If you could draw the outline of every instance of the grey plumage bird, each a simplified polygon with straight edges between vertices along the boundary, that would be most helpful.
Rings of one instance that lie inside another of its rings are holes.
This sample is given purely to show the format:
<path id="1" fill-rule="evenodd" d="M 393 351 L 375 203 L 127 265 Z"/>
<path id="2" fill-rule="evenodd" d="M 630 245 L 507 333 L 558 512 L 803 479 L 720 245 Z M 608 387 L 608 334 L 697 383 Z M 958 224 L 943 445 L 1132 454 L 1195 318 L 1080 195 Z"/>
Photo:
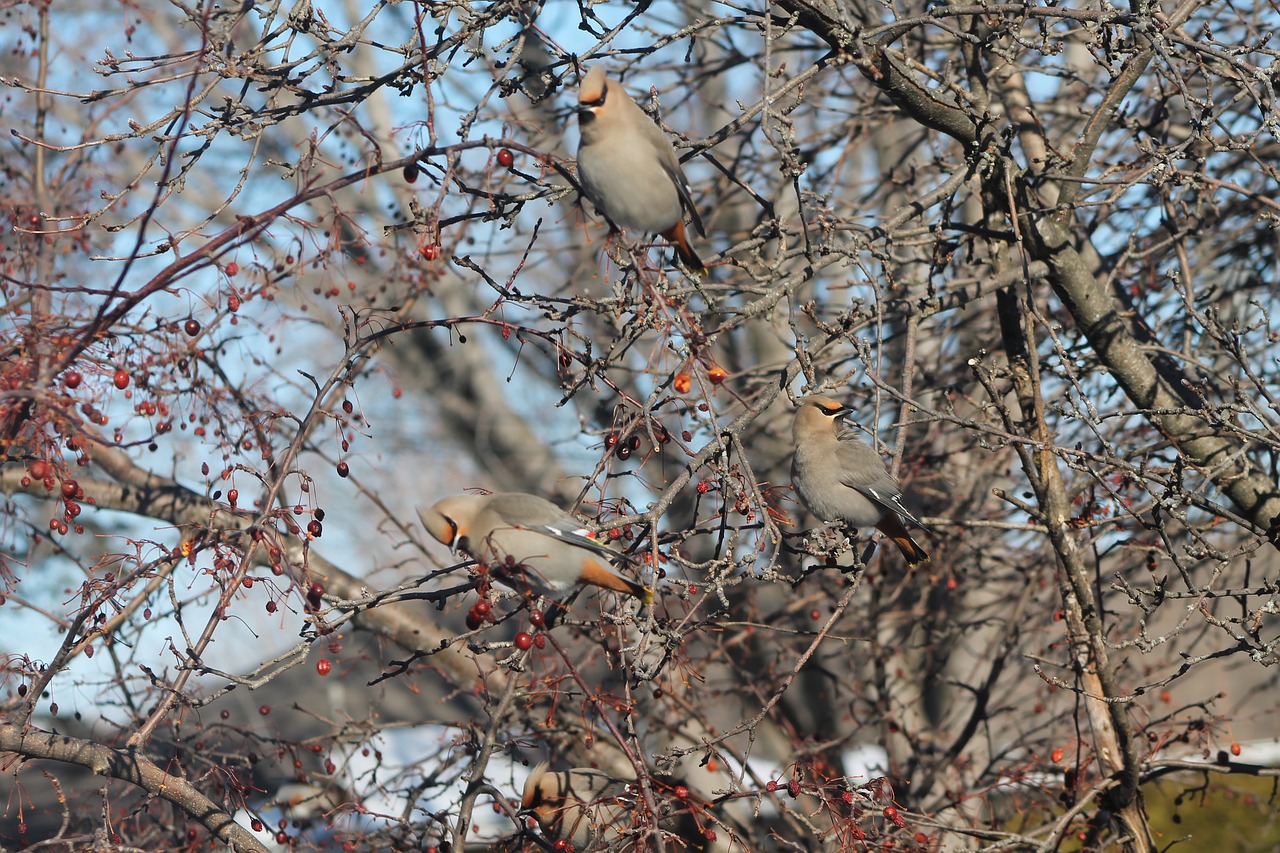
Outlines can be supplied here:
<path id="1" fill-rule="evenodd" d="M 498 579 L 518 590 L 528 589 L 551 598 L 582 583 L 635 596 L 648 604 L 654 596 L 651 590 L 616 573 L 610 561 L 623 559 L 619 553 L 594 539 L 591 531 L 555 504 L 535 495 L 523 493 L 497 493 L 486 495 L 454 495 L 418 512 L 424 526 L 433 537 L 456 551 L 461 551 L 487 565 Z"/>
<path id="2" fill-rule="evenodd" d="M 686 211 L 700 235 L 706 235 L 691 197 L 689 185 L 669 139 L 618 83 L 606 79 L 603 66 L 596 64 L 587 73 L 580 84 L 578 114 L 582 133 L 578 150 L 578 172 L 586 195 L 615 228 L 661 235 L 672 244 L 685 268 L 704 276 L 707 269 L 690 244 L 684 222 Z"/>
<path id="3" fill-rule="evenodd" d="M 522 793 L 521 810 L 533 816 L 547 837 L 566 840 L 577 850 L 586 850 L 628 831 L 636 807 L 634 793 L 628 791 L 628 781 L 591 768 L 576 768 L 560 771 L 550 771 L 546 762 L 535 766 L 527 779 Z"/>
<path id="4" fill-rule="evenodd" d="M 839 422 L 852 410 L 833 399 L 818 394 L 802 398 L 793 423 L 793 442 L 795 446 L 792 465 L 793 486 L 804 505 L 816 516 L 826 522 L 843 522 L 855 528 L 874 526 L 895 542 L 911 566 L 927 561 L 930 557 L 901 524 L 903 518 L 919 526 L 924 526 L 903 506 L 901 490 L 875 449 L 861 440 L 855 432 Z"/>

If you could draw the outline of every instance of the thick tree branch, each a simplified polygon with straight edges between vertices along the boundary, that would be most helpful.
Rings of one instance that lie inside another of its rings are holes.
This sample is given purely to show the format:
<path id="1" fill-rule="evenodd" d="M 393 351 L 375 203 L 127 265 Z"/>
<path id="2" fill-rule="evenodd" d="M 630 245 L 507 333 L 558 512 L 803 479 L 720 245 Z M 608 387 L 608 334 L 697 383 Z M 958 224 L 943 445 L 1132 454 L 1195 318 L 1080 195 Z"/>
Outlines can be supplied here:
<path id="1" fill-rule="evenodd" d="M 230 814 L 218 807 L 185 778 L 167 772 L 136 751 L 111 748 L 97 743 L 31 727 L 0 724 L 0 752 L 11 752 L 23 757 L 54 760 L 87 768 L 97 775 L 128 782 L 175 805 L 233 850 L 267 853 L 267 849 L 248 831 L 234 822 Z"/>

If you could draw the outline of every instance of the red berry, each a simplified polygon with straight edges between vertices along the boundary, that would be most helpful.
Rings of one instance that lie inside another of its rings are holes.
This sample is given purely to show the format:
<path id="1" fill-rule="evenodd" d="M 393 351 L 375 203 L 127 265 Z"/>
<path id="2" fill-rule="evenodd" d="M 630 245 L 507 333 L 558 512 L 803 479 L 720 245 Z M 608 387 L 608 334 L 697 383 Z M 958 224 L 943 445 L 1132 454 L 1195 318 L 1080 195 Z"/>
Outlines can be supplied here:
<path id="1" fill-rule="evenodd" d="M 476 601 L 472 608 L 477 615 L 483 618 L 488 616 L 492 609 L 490 602 L 484 599 L 481 599 Z"/>
<path id="2" fill-rule="evenodd" d="M 235 276 L 238 272 L 238 263 L 234 262 L 231 262 L 225 265 L 225 273 L 229 276 Z"/>
<path id="3" fill-rule="evenodd" d="M 514 155 L 508 148 L 501 148 L 497 154 L 497 162 L 504 168 L 511 168 L 514 162 Z"/>
<path id="4" fill-rule="evenodd" d="M 230 504 L 234 507 L 238 500 L 238 489 L 230 489 L 227 493 L 227 497 Z"/>
<path id="5" fill-rule="evenodd" d="M 683 394 L 688 393 L 691 387 L 691 378 L 689 374 L 683 372 L 676 375 L 674 379 L 673 386 L 677 393 Z"/>
<path id="6" fill-rule="evenodd" d="M 201 325 L 197 319 L 189 318 L 184 325 L 184 329 L 187 335 L 191 337 L 197 336 L 201 330 Z"/>
<path id="7" fill-rule="evenodd" d="M 532 647 L 533 643 L 533 636 L 527 632 L 522 631 L 516 634 L 513 641 L 516 648 L 522 651 L 526 651 Z"/>
<path id="8" fill-rule="evenodd" d="M 408 183 L 415 183 L 419 174 L 419 168 L 416 163 L 409 163 L 404 166 L 403 171 L 403 178 Z"/>
<path id="9" fill-rule="evenodd" d="M 272 711 L 269 705 L 263 704 L 265 705 L 260 706 L 259 711 L 260 715 L 266 716 Z"/>
<path id="10" fill-rule="evenodd" d="M 1230 750 L 1233 756 L 1240 756 L 1242 749 L 1238 742 L 1233 742 L 1230 747 Z"/>
<path id="11" fill-rule="evenodd" d="M 316 664 L 316 671 L 321 676 L 327 676 L 331 670 L 331 661 L 325 658 L 320 658 Z"/>
<path id="12" fill-rule="evenodd" d="M 727 378 L 728 372 L 723 368 L 717 365 L 711 368 L 708 372 L 708 377 L 713 384 L 719 385 Z"/>
<path id="13" fill-rule="evenodd" d="M 43 480 L 47 474 L 49 469 L 48 463 L 43 460 L 36 460 L 30 464 L 28 470 L 31 477 L 37 480 Z"/>
<path id="14" fill-rule="evenodd" d="M 78 388 L 82 381 L 82 376 L 79 371 L 71 370 L 65 373 L 63 377 L 63 382 L 67 388 L 72 389 Z"/>
<path id="15" fill-rule="evenodd" d="M 533 637 L 534 646 L 540 650 L 545 648 L 546 642 L 546 635 L 539 633 Z"/>
<path id="16" fill-rule="evenodd" d="M 67 479 L 61 483 L 61 492 L 64 498 L 70 499 L 75 497 L 78 489 L 78 483 L 73 479 Z"/>
<path id="17" fill-rule="evenodd" d="M 254 832 L 261 832 L 263 829 L 263 825 L 261 821 L 255 818 L 251 822 L 251 827 Z"/>
<path id="18" fill-rule="evenodd" d="M 315 538 L 319 538 L 322 534 L 323 530 L 323 526 L 320 521 L 313 519 L 308 523 L 307 530 L 310 535 Z"/>
<path id="19" fill-rule="evenodd" d="M 689 789 L 684 785 L 677 785 L 674 790 L 674 795 L 677 799 L 684 800 L 689 798 Z"/>
<path id="20" fill-rule="evenodd" d="M 798 797 L 801 790 L 801 784 L 796 780 L 790 780 L 787 784 L 787 789 L 789 796 L 793 798 Z"/>
<path id="21" fill-rule="evenodd" d="M 440 248 L 436 243 L 427 243 L 420 248 L 420 253 L 423 258 L 428 261 L 433 261 L 439 258 Z"/>
<path id="22" fill-rule="evenodd" d="M 325 594 L 325 586 L 321 583 L 316 581 L 311 583 L 308 589 L 307 594 L 308 599 L 311 604 L 318 607 L 320 605 L 322 596 Z"/>
<path id="23" fill-rule="evenodd" d="M 265 605 L 267 612 L 272 613 L 276 612 L 278 608 L 277 603 L 273 600 L 269 600 Z"/>
<path id="24" fill-rule="evenodd" d="M 119 389 L 125 389 L 129 385 L 130 377 L 127 371 L 123 368 L 120 368 L 115 371 L 114 378 L 114 384 Z"/>
<path id="25" fill-rule="evenodd" d="M 529 613 L 529 620 L 532 625 L 536 627 L 542 627 L 545 623 L 545 615 L 543 611 L 536 609 L 532 609 Z"/>
<path id="26" fill-rule="evenodd" d="M 1063 757 L 1064 753 L 1061 748 L 1055 748 L 1051 753 L 1051 761 L 1057 763 L 1061 761 Z"/>
<path id="27" fill-rule="evenodd" d="M 607 449 L 611 449 L 618 443 L 619 437 L 617 433 L 610 432 L 612 433 L 607 434 L 605 438 L 605 446 Z"/>
<path id="28" fill-rule="evenodd" d="M 347 462 L 340 462 L 337 466 L 337 473 L 342 478 L 347 478 L 349 475 L 349 467 Z"/>

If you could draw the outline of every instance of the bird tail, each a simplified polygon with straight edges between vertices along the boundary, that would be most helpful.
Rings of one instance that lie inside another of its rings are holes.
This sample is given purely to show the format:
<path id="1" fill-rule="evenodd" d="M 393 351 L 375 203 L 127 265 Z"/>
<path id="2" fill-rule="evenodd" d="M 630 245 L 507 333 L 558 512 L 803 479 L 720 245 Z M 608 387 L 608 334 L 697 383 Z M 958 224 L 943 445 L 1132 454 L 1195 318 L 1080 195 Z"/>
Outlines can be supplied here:
<path id="1" fill-rule="evenodd" d="M 692 247 L 690 243 L 683 219 L 682 219 L 661 235 L 672 244 L 682 264 L 691 272 L 700 276 L 708 275 L 708 269 Z"/>
<path id="2" fill-rule="evenodd" d="M 646 604 L 650 604 L 653 599 L 653 592 L 648 588 L 621 576 L 602 565 L 594 559 L 589 559 L 582 564 L 579 582 L 630 595 L 639 599 Z"/>
<path id="3" fill-rule="evenodd" d="M 875 526 L 895 543 L 901 551 L 909 565 L 913 567 L 921 563 L 928 562 L 930 558 L 927 552 L 917 543 L 913 539 L 895 514 L 891 513 Z"/>

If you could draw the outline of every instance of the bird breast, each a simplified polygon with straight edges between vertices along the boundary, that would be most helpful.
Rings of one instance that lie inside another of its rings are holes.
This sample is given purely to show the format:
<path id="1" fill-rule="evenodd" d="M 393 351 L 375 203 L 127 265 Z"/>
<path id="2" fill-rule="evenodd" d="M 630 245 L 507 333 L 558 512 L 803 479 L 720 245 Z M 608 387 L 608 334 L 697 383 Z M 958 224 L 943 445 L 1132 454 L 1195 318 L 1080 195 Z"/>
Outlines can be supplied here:
<path id="1" fill-rule="evenodd" d="M 793 459 L 792 482 L 801 500 L 815 516 L 827 522 L 844 521 L 855 527 L 864 527 L 876 524 L 885 516 L 885 509 L 855 489 L 844 484 L 834 447 L 824 450 L 820 447 L 815 450 L 798 449 Z"/>
<path id="2" fill-rule="evenodd" d="M 675 226 L 682 216 L 681 200 L 676 184 L 664 168 L 659 157 L 649 150 L 648 139 L 624 139 L 619 145 L 603 140 L 580 147 L 578 161 L 579 175 L 588 196 L 598 209 L 618 228 L 648 234 L 660 234 Z"/>

